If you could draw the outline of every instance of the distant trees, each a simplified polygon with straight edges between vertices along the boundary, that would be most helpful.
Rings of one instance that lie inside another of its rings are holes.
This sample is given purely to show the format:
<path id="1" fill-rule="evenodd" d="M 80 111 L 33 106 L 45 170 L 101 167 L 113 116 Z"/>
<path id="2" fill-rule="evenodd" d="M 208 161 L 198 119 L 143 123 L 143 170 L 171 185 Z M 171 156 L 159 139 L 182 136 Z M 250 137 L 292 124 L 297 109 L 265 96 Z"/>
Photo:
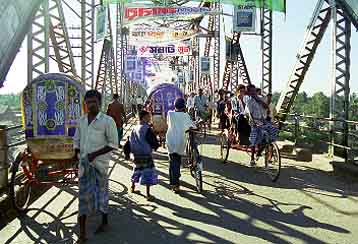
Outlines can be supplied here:
<path id="1" fill-rule="evenodd" d="M 15 110 L 19 110 L 20 108 L 20 95 L 12 94 L 7 94 L 5 95 L 0 95 L 0 105 L 7 105 L 11 107 L 11 108 Z"/>
<path id="2" fill-rule="evenodd" d="M 290 112 L 293 113 L 295 112 L 299 114 L 309 115 L 317 117 L 321 117 L 328 118 L 330 113 L 330 97 L 326 96 L 323 92 L 318 92 L 310 96 L 305 92 L 300 92 L 297 96 L 294 104 Z M 349 108 L 349 119 L 358 121 L 358 93 L 353 93 L 350 95 Z M 339 97 L 336 102 L 337 110 L 344 112 L 344 101 L 342 97 Z M 273 95 L 273 101 L 276 105 L 281 93 L 275 92 Z M 337 117 L 342 117 L 344 113 L 340 113 Z"/>

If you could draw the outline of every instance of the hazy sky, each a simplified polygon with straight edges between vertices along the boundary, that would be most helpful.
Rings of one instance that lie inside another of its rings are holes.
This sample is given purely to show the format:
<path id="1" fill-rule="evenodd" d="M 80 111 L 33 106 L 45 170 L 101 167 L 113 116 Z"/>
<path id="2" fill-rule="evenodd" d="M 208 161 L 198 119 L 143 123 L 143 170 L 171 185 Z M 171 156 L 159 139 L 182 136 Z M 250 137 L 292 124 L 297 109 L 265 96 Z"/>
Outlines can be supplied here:
<path id="1" fill-rule="evenodd" d="M 286 19 L 283 13 L 275 13 L 274 17 L 273 80 L 273 87 L 274 91 L 278 91 L 285 87 L 296 61 L 296 55 L 303 42 L 305 30 L 309 22 L 316 4 L 315 0 L 287 0 L 287 14 Z M 316 55 L 311 67 L 301 88 L 310 94 L 318 91 L 322 91 L 329 95 L 330 86 L 331 38 L 331 27 L 329 27 Z M 9 72 L 3 88 L 0 88 L 0 94 L 20 92 L 26 84 L 27 70 L 27 61 L 26 44 L 24 44 L 17 56 Z M 244 36 L 241 40 L 244 53 L 251 79 L 255 84 L 259 84 L 261 80 L 261 44 L 260 37 Z M 351 91 L 358 92 L 358 34 L 355 29 L 352 29 L 351 76 Z M 223 27 L 227 33 L 231 31 L 231 17 L 225 17 Z M 225 12 L 230 12 L 232 8 L 225 6 Z M 222 71 L 224 68 L 224 62 L 223 62 Z"/>

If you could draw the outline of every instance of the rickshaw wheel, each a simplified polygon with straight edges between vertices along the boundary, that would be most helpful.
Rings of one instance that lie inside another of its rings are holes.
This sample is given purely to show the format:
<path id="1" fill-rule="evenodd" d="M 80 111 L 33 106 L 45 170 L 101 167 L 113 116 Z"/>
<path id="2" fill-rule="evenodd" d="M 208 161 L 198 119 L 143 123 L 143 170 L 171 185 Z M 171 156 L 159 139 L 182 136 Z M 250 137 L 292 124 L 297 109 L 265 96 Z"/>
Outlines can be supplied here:
<path id="1" fill-rule="evenodd" d="M 31 194 L 32 188 L 32 184 L 31 180 L 27 178 L 28 177 L 24 174 L 18 174 L 17 171 L 18 173 L 20 167 L 26 167 L 24 165 L 26 158 L 24 154 L 20 153 L 15 160 L 12 165 L 11 170 L 11 179 L 10 183 L 9 196 L 10 196 L 12 205 L 14 209 L 20 212 L 25 211 L 29 205 Z"/>
<path id="2" fill-rule="evenodd" d="M 221 136 L 220 142 L 221 144 L 221 148 L 220 153 L 221 159 L 223 163 L 227 163 L 228 155 L 229 157 L 229 152 L 231 145 L 230 141 L 228 137 L 224 131 Z"/>

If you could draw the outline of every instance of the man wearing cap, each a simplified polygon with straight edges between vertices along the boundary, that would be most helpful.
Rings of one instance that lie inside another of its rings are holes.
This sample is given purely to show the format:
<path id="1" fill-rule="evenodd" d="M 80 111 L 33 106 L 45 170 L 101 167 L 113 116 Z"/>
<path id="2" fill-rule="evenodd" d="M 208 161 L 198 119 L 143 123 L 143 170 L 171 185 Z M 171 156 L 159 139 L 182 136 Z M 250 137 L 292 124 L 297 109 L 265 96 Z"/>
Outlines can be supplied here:
<path id="1" fill-rule="evenodd" d="M 175 111 L 169 111 L 167 117 L 168 131 L 167 129 L 166 139 L 169 156 L 169 168 L 170 184 L 174 192 L 177 193 L 179 192 L 180 180 L 179 182 L 180 176 L 181 157 L 185 154 L 185 150 L 187 139 L 186 131 L 191 128 L 195 128 L 195 126 L 189 115 L 190 114 L 185 113 L 185 100 L 182 98 L 177 98 L 175 102 Z"/>

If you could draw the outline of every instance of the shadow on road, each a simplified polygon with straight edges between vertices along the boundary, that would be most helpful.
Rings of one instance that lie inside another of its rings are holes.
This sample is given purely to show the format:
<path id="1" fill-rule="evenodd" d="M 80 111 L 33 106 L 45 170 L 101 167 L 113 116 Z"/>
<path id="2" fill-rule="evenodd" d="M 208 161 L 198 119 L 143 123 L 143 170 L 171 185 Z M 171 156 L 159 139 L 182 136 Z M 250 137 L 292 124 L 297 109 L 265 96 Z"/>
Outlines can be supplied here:
<path id="1" fill-rule="evenodd" d="M 182 197 L 208 210 L 204 212 L 199 210 L 182 206 L 180 202 L 164 201 L 159 195 L 153 203 L 141 204 L 134 200 L 128 193 L 128 188 L 118 179 L 110 179 L 110 197 L 111 203 L 109 212 L 111 228 L 108 233 L 96 236 L 90 236 L 89 243 L 221 243 L 239 243 L 230 241 L 218 232 L 207 231 L 202 226 L 212 226 L 248 236 L 255 237 L 270 243 L 290 243 L 285 236 L 307 243 L 328 243 L 313 235 L 299 231 L 297 227 L 321 229 L 332 232 L 348 234 L 349 230 L 330 224 L 320 222 L 306 215 L 305 211 L 313 207 L 302 204 L 298 198 L 295 203 L 279 201 L 257 193 L 242 184 L 247 183 L 278 188 L 296 189 L 311 195 L 323 204 L 339 212 L 319 197 L 325 195 L 341 198 L 345 198 L 358 195 L 356 192 L 348 191 L 345 183 L 332 179 L 330 174 L 307 168 L 298 168 L 289 166 L 282 169 L 282 175 L 277 183 L 273 183 L 260 172 L 239 163 L 230 163 L 223 165 L 215 159 L 203 156 L 205 168 L 204 179 L 207 186 L 211 184 L 210 190 L 206 191 L 201 195 L 195 192 L 195 187 L 183 181 L 183 186 L 191 190 L 180 193 Z M 19 217 L 21 226 L 5 244 L 11 243 L 19 235 L 25 234 L 35 243 L 72 243 L 72 239 L 77 239 L 78 228 L 77 223 L 66 222 L 68 218 L 77 215 L 77 211 L 67 212 L 77 199 L 77 187 L 61 187 L 56 194 L 40 209 L 31 209 L 25 214 Z M 155 153 L 155 160 L 161 179 L 160 185 L 168 188 L 167 163 L 163 162 L 167 160 L 167 155 L 163 153 Z M 72 195 L 71 199 L 57 215 L 51 213 L 46 209 L 63 191 Z M 118 167 L 132 168 L 131 163 L 123 160 L 120 153 L 116 153 L 118 158 L 110 170 L 110 174 Z M 268 204 L 261 204 L 245 199 L 245 195 L 252 195 L 266 200 Z M 168 208 L 177 218 L 172 218 L 166 215 L 158 213 L 158 208 Z M 89 218 L 89 231 L 94 230 L 99 218 Z M 40 224 L 37 218 L 41 214 L 47 215 L 52 221 Z M 193 234 L 200 237 L 204 240 L 196 241 L 192 240 Z M 294 209 L 289 212 L 282 211 L 287 205 Z M 184 220 L 195 221 L 195 226 L 188 224 Z M 263 227 L 257 225 L 257 221 L 264 223 Z M 357 215 L 358 213 L 344 213 Z M 234 216 L 233 212 L 240 213 Z"/>

